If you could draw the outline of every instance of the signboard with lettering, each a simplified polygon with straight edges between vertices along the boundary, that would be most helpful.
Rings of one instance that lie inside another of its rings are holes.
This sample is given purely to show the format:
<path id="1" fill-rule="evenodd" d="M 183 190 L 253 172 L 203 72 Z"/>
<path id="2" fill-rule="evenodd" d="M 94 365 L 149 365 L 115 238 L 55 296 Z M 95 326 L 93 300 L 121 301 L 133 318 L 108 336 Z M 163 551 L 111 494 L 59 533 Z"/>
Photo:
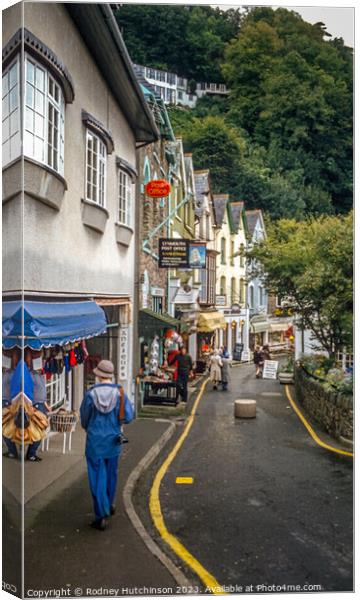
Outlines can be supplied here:
<path id="1" fill-rule="evenodd" d="M 206 268 L 206 244 L 185 239 L 159 238 L 159 268 L 201 269 Z"/>
<path id="2" fill-rule="evenodd" d="M 152 180 L 147 183 L 145 187 L 145 193 L 149 196 L 155 198 L 160 198 L 168 196 L 170 192 L 171 188 L 170 184 L 164 179 L 158 180 Z"/>
<path id="3" fill-rule="evenodd" d="M 266 360 L 264 361 L 263 374 L 263 378 L 266 379 L 277 379 L 278 361 Z"/>
<path id="4" fill-rule="evenodd" d="M 226 296 L 224 295 L 216 295 L 216 299 L 215 302 L 217 306 L 226 306 Z"/>

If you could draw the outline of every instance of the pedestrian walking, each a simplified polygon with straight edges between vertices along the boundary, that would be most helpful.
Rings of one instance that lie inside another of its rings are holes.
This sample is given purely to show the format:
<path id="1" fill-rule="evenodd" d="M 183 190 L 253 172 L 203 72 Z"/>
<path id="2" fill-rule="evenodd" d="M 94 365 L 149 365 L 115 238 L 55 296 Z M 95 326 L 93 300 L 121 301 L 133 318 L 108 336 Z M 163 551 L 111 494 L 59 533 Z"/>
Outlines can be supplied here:
<path id="1" fill-rule="evenodd" d="M 222 388 L 223 392 L 228 390 L 228 386 L 230 379 L 230 373 L 231 361 L 229 353 L 225 350 L 221 359 L 222 360 L 221 373 L 221 380 Z"/>
<path id="2" fill-rule="evenodd" d="M 96 384 L 87 391 L 80 408 L 81 424 L 86 431 L 86 448 L 85 452 L 88 470 L 89 485 L 93 500 L 95 519 L 90 526 L 103 531 L 107 524 L 106 518 L 115 513 L 115 501 L 118 472 L 118 463 L 122 448 L 123 437 L 121 424 L 130 422 L 133 418 L 133 408 L 123 388 L 113 383 L 114 373 L 114 364 L 108 360 L 101 360 L 93 371 L 96 377 Z"/>
<path id="3" fill-rule="evenodd" d="M 210 380 L 213 385 L 213 390 L 217 390 L 217 387 L 221 381 L 221 368 L 223 364 L 219 351 L 215 350 L 213 354 L 210 358 L 209 368 L 210 370 Z"/>
<path id="4" fill-rule="evenodd" d="M 193 374 L 193 364 L 191 356 L 187 352 L 186 346 L 181 346 L 180 353 L 175 356 L 169 364 L 174 364 L 175 362 L 177 375 L 176 384 L 177 396 L 176 401 L 181 395 L 183 402 L 187 402 L 188 396 L 188 389 L 187 389 L 189 377 Z"/>
<path id="5" fill-rule="evenodd" d="M 256 378 L 262 377 L 261 376 L 262 372 L 263 360 L 260 346 L 258 345 L 257 345 L 254 350 L 253 361 L 255 366 L 256 372 L 255 371 Z"/>
<path id="6" fill-rule="evenodd" d="M 261 350 L 262 362 L 263 362 L 266 360 L 271 360 L 271 358 L 269 344 L 264 344 Z"/>

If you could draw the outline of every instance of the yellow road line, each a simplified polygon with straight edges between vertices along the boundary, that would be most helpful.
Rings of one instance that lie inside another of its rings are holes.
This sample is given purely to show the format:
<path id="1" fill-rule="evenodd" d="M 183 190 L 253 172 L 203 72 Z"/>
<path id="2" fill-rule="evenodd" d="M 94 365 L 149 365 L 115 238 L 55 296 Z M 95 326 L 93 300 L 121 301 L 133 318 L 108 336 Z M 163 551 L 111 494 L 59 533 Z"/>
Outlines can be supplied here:
<path id="1" fill-rule="evenodd" d="M 176 484 L 193 484 L 193 480 L 194 481 L 193 477 L 177 477 L 175 481 Z"/>
<path id="2" fill-rule="evenodd" d="M 149 508 L 154 523 L 162 538 L 170 547 L 199 577 L 206 587 L 210 589 L 215 594 L 223 594 L 224 592 L 221 585 L 217 581 L 183 545 L 176 537 L 169 532 L 165 524 L 162 513 L 159 493 L 161 483 L 170 465 L 176 456 L 188 434 L 193 424 L 197 407 L 204 392 L 208 378 L 203 383 L 194 404 L 183 432 L 174 447 L 170 452 L 158 471 L 154 479 L 150 493 Z"/>
<path id="3" fill-rule="evenodd" d="M 335 453 L 351 457 L 353 457 L 353 453 L 342 450 L 334 447 L 327 444 L 321 440 L 303 415 L 293 399 L 288 386 L 286 384 L 285 389 L 287 397 L 292 407 L 297 415 L 316 443 L 323 448 Z"/>

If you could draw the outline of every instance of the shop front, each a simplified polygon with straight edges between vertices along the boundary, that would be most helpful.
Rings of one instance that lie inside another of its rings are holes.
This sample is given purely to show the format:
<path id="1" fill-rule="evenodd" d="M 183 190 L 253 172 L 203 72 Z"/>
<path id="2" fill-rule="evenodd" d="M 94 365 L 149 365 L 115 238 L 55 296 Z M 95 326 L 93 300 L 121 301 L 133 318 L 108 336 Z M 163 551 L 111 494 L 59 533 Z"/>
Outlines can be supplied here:
<path id="1" fill-rule="evenodd" d="M 290 346 L 289 338 L 293 335 L 292 323 L 293 323 L 292 319 L 287 318 L 283 319 L 278 318 L 276 319 L 270 319 L 269 331 L 268 340 L 269 345 L 272 352 L 279 352 L 287 350 Z"/>
<path id="2" fill-rule="evenodd" d="M 256 346 L 262 346 L 268 342 L 268 335 L 270 324 L 266 316 L 260 315 L 255 315 L 250 320 L 249 343 L 250 350 L 253 352 Z"/>
<path id="3" fill-rule="evenodd" d="M 140 402 L 141 406 L 148 404 L 176 404 L 176 387 L 175 368 L 170 363 L 177 353 L 183 340 L 179 332 L 180 321 L 165 313 L 158 313 L 150 309 L 146 308 L 139 311 L 139 322 L 138 327 L 139 335 L 140 371 L 138 379 L 140 387 Z"/>
<path id="4" fill-rule="evenodd" d="M 20 389 L 24 389 L 25 372 L 29 371 L 34 380 L 45 378 L 46 403 L 50 412 L 49 425 L 52 432 L 64 432 L 63 427 L 66 422 L 69 426 L 69 431 L 74 427 L 77 420 L 77 412 L 84 392 L 79 386 L 79 374 L 89 358 L 88 346 L 95 337 L 105 334 L 107 324 L 104 311 L 92 300 L 59 302 L 55 301 L 25 301 L 16 300 L 2 302 L 3 375 L 10 386 L 14 376 L 21 359 L 24 359 L 24 366 L 20 376 Z M 8 397 L 9 407 L 13 398 Z"/>
<path id="5" fill-rule="evenodd" d="M 196 369 L 198 373 L 203 373 L 207 368 L 209 357 L 215 348 L 219 347 L 220 334 L 226 327 L 226 322 L 223 314 L 217 311 L 205 311 L 198 314 L 197 325 L 197 345 L 198 351 L 196 365 Z"/>
<path id="6" fill-rule="evenodd" d="M 131 306 L 131 301 L 129 297 L 108 298 L 96 297 L 95 302 L 104 312 L 106 319 L 106 331 L 98 336 L 89 340 L 87 347 L 89 355 L 88 359 L 85 364 L 84 375 L 84 392 L 93 385 L 95 381 L 93 370 L 101 359 L 105 357 L 113 362 L 115 370 L 115 381 L 123 386 L 127 394 L 131 396 L 132 366 L 131 360 L 132 354 Z"/>

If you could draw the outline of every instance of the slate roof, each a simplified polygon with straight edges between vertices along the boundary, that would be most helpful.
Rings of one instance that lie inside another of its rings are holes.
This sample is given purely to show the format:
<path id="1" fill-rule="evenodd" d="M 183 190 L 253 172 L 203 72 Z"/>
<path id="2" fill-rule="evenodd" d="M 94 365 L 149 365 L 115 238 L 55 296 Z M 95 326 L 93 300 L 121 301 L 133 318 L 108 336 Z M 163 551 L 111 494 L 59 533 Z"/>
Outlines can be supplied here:
<path id="1" fill-rule="evenodd" d="M 257 222 L 260 217 L 261 213 L 261 209 L 256 209 L 252 210 L 247 210 L 245 211 L 247 224 L 249 232 L 251 237 L 253 236 L 256 225 Z"/>
<path id="2" fill-rule="evenodd" d="M 234 201 L 228 203 L 227 208 L 228 212 L 229 222 L 231 233 L 235 234 L 238 232 L 242 215 L 242 211 L 244 210 L 244 201 Z"/>
<path id="3" fill-rule="evenodd" d="M 226 207 L 229 199 L 229 194 L 213 194 L 213 201 L 215 216 L 215 221 L 216 227 L 221 227 L 224 219 Z"/>
<path id="4" fill-rule="evenodd" d="M 205 170 L 201 171 L 194 171 L 195 189 L 195 216 L 201 217 L 205 208 L 206 197 L 210 191 L 209 186 L 209 170 Z"/>

